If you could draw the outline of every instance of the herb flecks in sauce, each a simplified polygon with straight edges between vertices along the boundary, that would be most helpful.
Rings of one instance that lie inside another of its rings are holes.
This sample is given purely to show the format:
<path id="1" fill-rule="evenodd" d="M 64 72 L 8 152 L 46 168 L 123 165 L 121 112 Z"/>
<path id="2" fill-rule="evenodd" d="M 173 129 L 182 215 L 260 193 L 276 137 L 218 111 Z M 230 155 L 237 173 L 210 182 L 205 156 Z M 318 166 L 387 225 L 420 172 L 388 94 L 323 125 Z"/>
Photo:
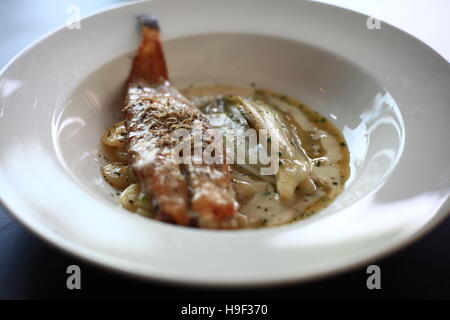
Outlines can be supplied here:
<path id="1" fill-rule="evenodd" d="M 275 109 L 266 109 L 267 116 L 275 115 L 274 111 L 282 113 L 286 123 L 279 124 L 283 127 L 287 124 L 295 128 L 295 133 L 298 139 L 293 139 L 276 154 L 280 158 L 279 163 L 280 168 L 285 167 L 284 158 L 291 147 L 302 148 L 312 164 L 311 175 L 316 187 L 315 192 L 305 192 L 299 185 L 295 190 L 295 197 L 288 201 L 283 201 L 276 187 L 274 176 L 260 176 L 257 166 L 248 166 L 232 165 L 236 197 L 240 205 L 240 212 L 247 216 L 250 227 L 256 228 L 273 226 L 304 219 L 326 207 L 342 190 L 349 175 L 349 154 L 344 138 L 337 128 L 323 116 L 302 103 L 288 96 L 267 90 L 255 89 L 253 84 L 250 88 L 219 86 L 189 86 L 184 92 L 210 121 L 211 125 L 223 134 L 228 129 L 244 131 L 250 127 L 242 113 L 233 110 L 234 97 L 244 97 L 251 100 L 261 101 Z M 120 203 L 126 209 L 146 217 L 153 217 L 151 201 L 142 191 L 128 164 L 129 158 L 124 147 L 125 138 L 122 121 L 107 130 L 102 139 L 103 157 L 109 163 L 102 168 L 102 174 L 109 183 L 120 191 Z M 274 139 L 270 136 L 266 139 L 269 145 Z"/>
<path id="2" fill-rule="evenodd" d="M 282 111 L 288 121 L 296 126 L 299 140 L 289 141 L 292 146 L 300 145 L 311 159 L 313 164 L 313 176 L 318 189 L 312 194 L 304 194 L 301 189 L 297 187 L 295 199 L 288 202 L 281 201 L 276 189 L 273 178 L 260 176 L 250 173 L 235 164 L 233 168 L 236 181 L 245 181 L 255 189 L 255 195 L 248 201 L 240 206 L 240 211 L 248 216 L 250 225 L 254 227 L 273 226 L 303 219 L 319 211 L 328 205 L 342 190 L 349 173 L 349 155 L 345 144 L 340 144 L 345 141 L 340 131 L 327 118 L 300 102 L 286 95 L 267 90 L 251 88 L 220 86 L 197 86 L 183 92 L 190 99 L 211 119 L 218 117 L 219 112 L 211 113 L 208 104 L 226 97 L 225 101 L 234 95 L 262 101 L 273 106 Z M 281 149 L 277 156 L 281 158 L 285 150 Z M 272 137 L 267 137 L 267 143 L 272 143 Z M 283 166 L 283 161 L 279 161 L 278 165 Z M 218 129 L 222 124 L 216 123 Z M 265 113 L 270 114 L 271 110 Z"/>

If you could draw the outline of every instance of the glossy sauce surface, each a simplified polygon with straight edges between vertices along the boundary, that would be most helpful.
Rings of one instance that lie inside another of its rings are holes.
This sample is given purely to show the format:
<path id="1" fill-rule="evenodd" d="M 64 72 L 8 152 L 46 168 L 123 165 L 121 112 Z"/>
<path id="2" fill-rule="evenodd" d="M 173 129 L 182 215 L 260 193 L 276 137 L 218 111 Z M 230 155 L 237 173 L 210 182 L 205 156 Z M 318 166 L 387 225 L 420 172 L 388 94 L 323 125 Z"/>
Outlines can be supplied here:
<path id="1" fill-rule="evenodd" d="M 337 128 L 326 118 L 295 99 L 267 90 L 242 87 L 218 86 L 191 86 L 182 92 L 206 117 L 214 128 L 223 135 L 231 130 L 238 135 L 247 128 L 248 124 L 238 116 L 231 114 L 229 109 L 225 110 L 223 102 L 232 97 L 245 97 L 246 101 L 261 103 L 269 107 L 293 127 L 301 149 L 305 157 L 303 163 L 312 164 L 306 171 L 314 186 L 311 190 L 300 184 L 296 187 L 293 196 L 287 199 L 281 198 L 274 175 L 259 175 L 258 166 L 231 164 L 234 180 L 233 184 L 239 204 L 239 210 L 247 219 L 243 226 L 253 228 L 279 225 L 303 219 L 327 206 L 342 190 L 350 172 L 349 165 L 349 154 L 344 138 Z M 107 130 L 102 140 L 106 156 L 111 163 L 102 169 L 102 174 L 112 186 L 122 191 L 120 201 L 122 207 L 148 217 L 153 217 L 149 199 L 143 194 L 140 186 L 129 167 L 122 143 L 115 141 L 120 140 L 123 127 L 120 123 Z M 288 164 L 289 159 L 285 159 L 281 155 L 280 170 Z"/>

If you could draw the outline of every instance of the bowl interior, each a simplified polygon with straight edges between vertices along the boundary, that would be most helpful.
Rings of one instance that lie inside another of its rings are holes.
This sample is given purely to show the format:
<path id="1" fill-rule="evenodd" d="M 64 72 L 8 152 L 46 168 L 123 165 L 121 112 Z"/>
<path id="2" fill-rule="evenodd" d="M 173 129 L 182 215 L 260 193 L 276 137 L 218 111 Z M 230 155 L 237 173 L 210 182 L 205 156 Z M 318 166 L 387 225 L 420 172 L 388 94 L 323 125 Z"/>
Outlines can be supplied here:
<path id="1" fill-rule="evenodd" d="M 183 37 L 164 42 L 164 48 L 171 78 L 176 87 L 184 88 L 192 84 L 219 84 L 248 86 L 254 82 L 257 87 L 275 90 L 298 99 L 332 120 L 343 133 L 350 149 L 351 161 L 351 177 L 347 182 L 345 191 L 327 208 L 308 220 L 313 221 L 344 208 L 366 195 L 383 183 L 392 171 L 402 151 L 404 136 L 403 122 L 396 102 L 380 83 L 357 66 L 331 53 L 304 43 L 271 36 L 226 33 L 228 34 L 208 34 Z M 100 200 L 116 205 L 115 191 L 103 181 L 98 169 L 105 161 L 98 157 L 100 137 L 106 128 L 120 119 L 124 92 L 124 82 L 128 74 L 134 52 L 129 52 L 113 59 L 84 78 L 71 93 L 64 108 L 60 111 L 54 134 L 55 146 L 65 167 L 74 179 L 80 183 L 88 193 L 93 194 Z"/>
<path id="2" fill-rule="evenodd" d="M 60 29 L 31 46 L 0 72 L 0 198 L 16 218 L 42 238 L 62 249 L 91 262 L 143 278 L 195 284 L 230 286 L 257 285 L 308 279 L 369 262 L 418 238 L 448 215 L 450 204 L 450 155 L 445 138 L 449 136 L 450 67 L 448 63 L 420 41 L 384 23 L 380 30 L 368 30 L 367 16 L 311 1 L 283 0 L 242 0 L 238 1 L 204 0 L 154 0 L 135 2 L 82 19 L 80 30 Z M 139 38 L 135 16 L 145 12 L 159 17 L 171 77 L 175 85 L 181 88 L 190 84 L 212 84 L 248 85 L 253 82 L 259 87 L 272 89 L 297 98 L 328 117 L 343 131 L 350 149 L 352 174 L 344 192 L 330 207 L 303 221 L 278 227 L 226 232 L 178 227 L 131 214 L 118 207 L 98 172 L 101 161 L 96 156 L 102 131 L 120 117 L 122 91 Z"/>

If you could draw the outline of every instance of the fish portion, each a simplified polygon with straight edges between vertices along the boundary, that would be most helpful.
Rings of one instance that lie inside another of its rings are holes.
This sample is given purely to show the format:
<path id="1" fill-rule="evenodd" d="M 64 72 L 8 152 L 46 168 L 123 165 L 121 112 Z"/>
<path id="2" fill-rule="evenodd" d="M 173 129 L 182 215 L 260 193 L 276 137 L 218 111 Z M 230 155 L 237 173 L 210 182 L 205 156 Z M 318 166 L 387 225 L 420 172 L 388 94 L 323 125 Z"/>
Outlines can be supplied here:
<path id="1" fill-rule="evenodd" d="M 151 15 L 138 16 L 142 31 L 142 40 L 134 59 L 127 83 L 127 92 L 123 109 L 124 119 L 105 131 L 101 141 L 105 158 L 109 163 L 100 170 L 107 182 L 120 192 L 120 206 L 142 216 L 184 226 L 221 229 L 274 226 L 305 218 L 329 204 L 342 189 L 349 174 L 349 157 L 345 141 L 340 132 L 322 116 L 296 100 L 269 90 L 220 86 L 190 87 L 181 93 L 171 85 L 160 40 L 159 24 Z"/>
<path id="2" fill-rule="evenodd" d="M 177 141 L 173 141 L 170 135 L 176 129 L 174 125 L 183 118 L 189 121 L 192 115 L 179 108 L 179 104 L 175 103 L 173 98 L 168 97 L 159 89 L 154 89 L 150 87 L 139 87 L 131 85 L 128 91 L 128 102 L 124 110 L 128 135 L 128 151 L 131 156 L 132 167 L 142 186 L 145 193 L 151 201 L 159 220 L 185 225 L 189 223 L 188 215 L 189 205 L 189 192 L 186 179 L 179 166 L 171 161 L 171 149 L 175 147 Z M 170 121 L 171 117 L 176 121 Z"/>
<path id="3" fill-rule="evenodd" d="M 134 58 L 128 81 L 129 85 L 135 84 L 152 85 L 156 85 L 169 80 L 165 59 L 160 39 L 160 34 L 158 22 L 156 18 L 150 15 L 138 15 L 138 21 L 141 27 L 141 42 L 137 52 Z"/>
<path id="4" fill-rule="evenodd" d="M 128 81 L 128 89 L 124 112 L 126 120 L 127 140 L 127 148 L 133 170 L 151 203 L 157 219 L 178 224 L 214 228 L 232 228 L 241 226 L 243 220 L 239 212 L 233 189 L 230 169 L 227 164 L 187 163 L 182 165 L 174 161 L 171 154 L 180 142 L 174 135 L 175 130 L 183 129 L 189 132 L 190 138 L 213 128 L 199 110 L 195 107 L 174 88 L 170 84 L 160 40 L 159 28 L 156 20 L 147 14 L 138 18 L 142 28 L 142 40 L 133 64 Z M 202 149 L 214 142 L 210 139 L 202 139 Z"/>

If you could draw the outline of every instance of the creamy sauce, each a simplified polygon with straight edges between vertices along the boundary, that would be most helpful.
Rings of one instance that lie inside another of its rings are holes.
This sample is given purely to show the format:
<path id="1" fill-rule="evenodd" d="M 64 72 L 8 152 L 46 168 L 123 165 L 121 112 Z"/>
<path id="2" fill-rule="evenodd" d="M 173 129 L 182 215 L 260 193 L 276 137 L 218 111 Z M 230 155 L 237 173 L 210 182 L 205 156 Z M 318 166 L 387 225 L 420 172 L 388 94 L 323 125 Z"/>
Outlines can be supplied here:
<path id="1" fill-rule="evenodd" d="M 305 218 L 327 206 L 342 190 L 349 175 L 349 155 L 344 138 L 337 128 L 326 118 L 295 99 L 271 91 L 244 87 L 214 86 L 197 86 L 188 88 L 182 92 L 208 119 L 212 126 L 224 136 L 230 131 L 238 135 L 243 134 L 250 124 L 234 109 L 226 110 L 217 103 L 229 96 L 236 96 L 266 104 L 282 117 L 284 122 L 278 125 L 294 128 L 293 134 L 299 141 L 297 148 L 305 157 L 298 164 L 309 164 L 301 175 L 292 197 L 282 198 L 277 187 L 278 176 L 259 175 L 259 165 L 231 164 L 234 180 L 234 187 L 239 205 L 239 210 L 246 218 L 247 227 L 253 228 L 280 225 Z M 123 140 L 123 121 L 108 129 L 102 139 L 104 152 L 109 162 L 102 170 L 103 177 L 115 188 L 122 191 L 120 199 L 121 206 L 130 211 L 149 217 L 153 217 L 150 201 L 145 195 L 129 167 L 128 159 Z M 289 170 L 288 163 L 297 163 L 280 152 L 280 164 L 284 170 Z M 312 186 L 302 176 L 307 174 Z M 238 149 L 246 146 L 237 146 Z"/>
<path id="2" fill-rule="evenodd" d="M 274 183 L 273 177 L 256 175 L 247 167 L 244 169 L 236 165 L 232 165 L 235 181 L 235 188 L 240 206 L 240 212 L 248 217 L 249 227 L 273 226 L 287 223 L 305 218 L 327 206 L 342 190 L 350 172 L 349 165 L 349 153 L 344 138 L 337 128 L 326 118 L 295 99 L 267 90 L 240 87 L 218 86 L 199 86 L 184 90 L 183 94 L 195 104 L 207 117 L 211 121 L 212 126 L 220 130 L 220 126 L 230 127 L 228 117 L 216 109 L 208 108 L 210 102 L 231 95 L 244 96 L 262 100 L 274 106 L 287 115 L 288 121 L 292 121 L 297 128 L 297 132 L 302 143 L 302 147 L 313 164 L 311 175 L 317 187 L 316 191 L 307 195 L 298 188 L 295 193 L 295 197 L 289 201 L 282 201 Z"/>

